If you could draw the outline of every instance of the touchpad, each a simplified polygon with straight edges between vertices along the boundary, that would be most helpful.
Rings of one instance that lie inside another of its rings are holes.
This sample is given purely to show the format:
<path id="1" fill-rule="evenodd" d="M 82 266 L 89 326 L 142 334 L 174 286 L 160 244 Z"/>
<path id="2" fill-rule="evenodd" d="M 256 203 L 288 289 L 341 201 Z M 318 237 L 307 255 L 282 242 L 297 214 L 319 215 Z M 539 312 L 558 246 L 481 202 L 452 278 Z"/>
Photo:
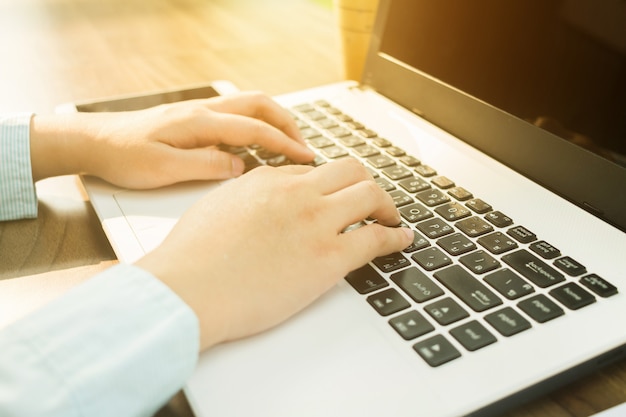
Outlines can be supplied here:
<path id="1" fill-rule="evenodd" d="M 114 197 L 137 239 L 146 253 L 158 246 L 164 239 L 185 211 L 210 191 L 220 186 L 222 182 L 218 181 L 202 182 L 198 181 L 185 183 L 152 190 L 126 190 L 115 193 Z"/>

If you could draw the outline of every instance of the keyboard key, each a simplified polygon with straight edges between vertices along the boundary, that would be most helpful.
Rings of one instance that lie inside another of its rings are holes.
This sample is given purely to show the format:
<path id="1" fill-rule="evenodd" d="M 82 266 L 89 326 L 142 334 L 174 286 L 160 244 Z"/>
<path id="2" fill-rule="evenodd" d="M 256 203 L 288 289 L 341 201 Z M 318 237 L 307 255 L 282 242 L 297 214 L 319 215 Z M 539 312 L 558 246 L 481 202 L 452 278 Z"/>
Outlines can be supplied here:
<path id="1" fill-rule="evenodd" d="M 460 352 L 442 335 L 437 335 L 418 343 L 413 346 L 414 350 L 432 367 L 436 367 L 444 364 L 461 356 Z"/>
<path id="2" fill-rule="evenodd" d="M 492 210 L 493 209 L 489 204 L 478 198 L 468 200 L 465 204 L 468 207 L 474 211 L 479 214 L 483 214 L 488 212 Z"/>
<path id="3" fill-rule="evenodd" d="M 429 177 L 433 176 L 437 174 L 437 171 L 435 170 L 431 167 L 427 165 L 426 165 L 421 164 L 414 168 L 415 172 L 424 177 Z"/>
<path id="4" fill-rule="evenodd" d="M 391 272 L 402 268 L 406 266 L 410 265 L 410 261 L 404 257 L 401 253 L 396 252 L 388 255 L 376 258 L 372 261 L 381 271 L 386 272 Z"/>
<path id="5" fill-rule="evenodd" d="M 365 158 L 370 157 L 376 155 L 377 155 L 381 152 L 375 147 L 367 144 L 365 145 L 357 146 L 352 149 L 355 154 L 360 157 Z"/>
<path id="6" fill-rule="evenodd" d="M 411 193 L 416 193 L 425 190 L 430 189 L 431 187 L 430 183 L 420 178 L 413 177 L 411 178 L 403 179 L 397 183 L 408 192 Z"/>
<path id="7" fill-rule="evenodd" d="M 454 231 L 453 227 L 446 223 L 442 220 L 438 218 L 428 219 L 417 224 L 416 227 L 428 237 L 432 239 L 436 239 L 451 233 Z"/>
<path id="8" fill-rule="evenodd" d="M 410 155 L 405 155 L 399 158 L 399 160 L 404 164 L 410 167 L 414 167 L 420 164 L 421 162 L 420 160 Z"/>
<path id="9" fill-rule="evenodd" d="M 389 181 L 384 178 L 379 177 L 375 181 L 379 187 L 383 190 L 388 192 L 391 191 L 395 190 L 395 185 Z"/>
<path id="10" fill-rule="evenodd" d="M 502 260 L 511 266 L 516 271 L 540 287 L 545 288 L 565 280 L 564 276 L 553 268 L 529 252 L 523 249 L 503 256 Z"/>
<path id="11" fill-rule="evenodd" d="M 386 148 L 385 147 L 385 152 L 390 155 L 394 157 L 400 157 L 406 155 L 406 152 L 402 149 L 396 146 L 390 146 Z"/>
<path id="12" fill-rule="evenodd" d="M 591 290 L 596 294 L 604 298 L 617 294 L 618 292 L 617 288 L 599 276 L 595 274 L 590 274 L 580 279 L 580 283 Z"/>
<path id="13" fill-rule="evenodd" d="M 393 200 L 396 207 L 401 207 L 410 204 L 414 202 L 413 198 L 408 195 L 402 191 L 400 190 L 396 190 L 389 193 Z"/>
<path id="14" fill-rule="evenodd" d="M 508 299 L 513 300 L 532 293 L 535 291 L 534 287 L 509 269 L 505 268 L 485 276 L 484 280 L 501 294 Z"/>
<path id="15" fill-rule="evenodd" d="M 414 300 L 419 303 L 427 301 L 440 296 L 444 294 L 443 290 L 421 271 L 414 267 L 412 267 L 396 273 L 391 276 L 391 280 L 395 283 Z"/>
<path id="16" fill-rule="evenodd" d="M 343 145 L 351 148 L 362 145 L 365 143 L 363 139 L 354 135 L 350 135 L 350 136 L 343 137 L 338 139 L 339 142 Z"/>
<path id="17" fill-rule="evenodd" d="M 380 169 L 390 166 L 395 165 L 395 161 L 391 158 L 385 155 L 376 155 L 366 158 L 366 159 L 369 164 L 375 168 Z"/>
<path id="18" fill-rule="evenodd" d="M 473 242 L 463 235 L 459 233 L 454 233 L 454 234 L 444 237 L 438 240 L 437 243 L 440 246 L 447 252 L 452 255 L 460 255 L 471 251 L 477 248 Z"/>
<path id="19" fill-rule="evenodd" d="M 410 307 L 409 302 L 401 296 L 399 292 L 393 288 L 390 288 L 369 296 L 367 300 L 374 309 L 382 316 L 387 316 L 407 308 Z"/>
<path id="20" fill-rule="evenodd" d="M 517 304 L 519 308 L 536 321 L 540 323 L 543 323 L 563 315 L 565 311 L 543 294 L 539 294 L 528 299 L 522 301 Z"/>
<path id="21" fill-rule="evenodd" d="M 351 135 L 351 131 L 345 127 L 339 126 L 327 130 L 331 136 L 339 138 L 340 137 L 348 136 Z"/>
<path id="22" fill-rule="evenodd" d="M 529 247 L 532 251 L 538 254 L 545 259 L 553 259 L 561 256 L 561 251 L 547 242 L 543 241 L 539 241 L 531 244 Z"/>
<path id="23" fill-rule="evenodd" d="M 348 283 L 357 291 L 361 294 L 366 294 L 388 286 L 388 283 L 371 265 L 367 264 L 362 267 L 349 273 L 345 278 Z"/>
<path id="24" fill-rule="evenodd" d="M 383 148 L 393 145 L 392 144 L 389 140 L 383 138 L 377 137 L 376 137 L 372 139 L 372 144 L 373 144 L 378 147 Z"/>
<path id="25" fill-rule="evenodd" d="M 484 326 L 477 321 L 474 320 L 455 328 L 450 331 L 450 334 L 469 351 L 474 351 L 494 343 L 497 341 L 494 335 L 487 330 Z"/>
<path id="26" fill-rule="evenodd" d="M 414 231 L 414 238 L 413 243 L 403 250 L 403 252 L 407 253 L 411 253 L 420 250 L 429 246 L 430 246 L 430 244 L 428 240 L 422 235 L 416 231 Z"/>
<path id="27" fill-rule="evenodd" d="M 330 139 L 324 136 L 317 136 L 319 137 L 315 137 L 308 140 L 309 145 L 310 145 L 315 148 L 319 149 L 331 146 L 335 145 L 334 144 L 334 142 Z"/>
<path id="28" fill-rule="evenodd" d="M 425 204 L 431 207 L 445 203 L 451 200 L 449 198 L 443 191 L 433 189 L 431 190 L 427 190 L 417 193 L 416 197 Z"/>
<path id="29" fill-rule="evenodd" d="M 435 278 L 438 280 L 451 291 L 471 308 L 475 311 L 480 312 L 502 304 L 502 300 L 482 283 L 459 265 L 454 265 L 434 273 Z"/>
<path id="30" fill-rule="evenodd" d="M 418 312 L 413 310 L 396 317 L 390 320 L 389 323 L 405 340 L 410 340 L 430 332 L 434 330 L 434 327 Z"/>
<path id="31" fill-rule="evenodd" d="M 504 336 L 509 337 L 528 329 L 531 328 L 530 322 L 524 318 L 517 312 L 510 307 L 505 307 L 505 308 L 485 316 L 485 320 L 501 334 Z"/>
<path id="32" fill-rule="evenodd" d="M 442 251 L 435 247 L 432 247 L 418 252 L 412 255 L 412 259 L 416 261 L 423 268 L 428 271 L 431 271 L 442 267 L 451 264 L 452 260 L 447 256 Z"/>
<path id="33" fill-rule="evenodd" d="M 560 258 L 554 261 L 554 265 L 558 268 L 563 271 L 567 274 L 571 276 L 579 276 L 584 274 L 587 272 L 586 267 L 570 257 L 566 256 L 567 257 Z"/>
<path id="34" fill-rule="evenodd" d="M 331 159 L 335 159 L 343 157 L 348 155 L 348 151 L 344 148 L 340 146 L 336 145 L 332 145 L 334 146 L 325 147 L 321 149 L 321 153 L 326 157 Z"/>
<path id="35" fill-rule="evenodd" d="M 434 210 L 442 217 L 448 221 L 454 221 L 470 216 L 471 212 L 466 208 L 462 205 L 456 202 L 452 202 L 439 206 Z"/>
<path id="36" fill-rule="evenodd" d="M 512 239 L 504 234 L 500 232 L 495 232 L 481 237 L 476 241 L 484 247 L 490 252 L 494 254 L 500 254 L 514 249 L 518 247 L 517 243 Z"/>
<path id="37" fill-rule="evenodd" d="M 536 235 L 527 229 L 522 226 L 517 226 L 508 230 L 507 233 L 508 234 L 521 243 L 530 243 L 538 239 L 537 238 Z"/>
<path id="38" fill-rule="evenodd" d="M 451 188 L 455 186 L 454 182 L 448 178 L 444 176 L 439 176 L 432 179 L 431 182 L 440 188 L 445 189 Z"/>
<path id="39" fill-rule="evenodd" d="M 476 274 L 482 274 L 491 271 L 500 267 L 500 262 L 495 259 L 486 252 L 482 250 L 478 250 L 467 255 L 463 256 L 459 259 L 461 263 L 465 266 L 472 272 Z"/>
<path id="40" fill-rule="evenodd" d="M 446 298 L 435 302 L 425 307 L 425 311 L 437 321 L 440 325 L 447 325 L 469 317 L 469 315 L 466 310 L 461 307 L 457 302 L 447 296 Z"/>
<path id="41" fill-rule="evenodd" d="M 507 227 L 513 224 L 513 220 L 499 211 L 493 211 L 485 214 L 485 219 L 487 220 L 497 227 Z"/>
<path id="42" fill-rule="evenodd" d="M 382 170 L 383 174 L 389 178 L 393 180 L 398 180 L 406 178 L 412 176 L 411 171 L 405 167 L 400 165 L 393 165 Z"/>
<path id="43" fill-rule="evenodd" d="M 472 193 L 466 190 L 465 188 L 461 187 L 454 187 L 450 189 L 449 188 L 448 193 L 456 199 L 460 201 L 464 201 L 472 198 L 473 197 Z"/>
<path id="44" fill-rule="evenodd" d="M 401 215 L 407 222 L 414 223 L 433 217 L 432 211 L 430 211 L 420 203 L 416 203 L 404 206 L 399 209 Z"/>
<path id="45" fill-rule="evenodd" d="M 596 301 L 595 297 L 590 293 L 575 283 L 568 283 L 550 291 L 549 294 L 571 310 L 576 310 L 593 303 Z"/>
<path id="46" fill-rule="evenodd" d="M 484 220 L 479 217 L 474 216 L 459 221 L 454 225 L 458 228 L 469 237 L 476 237 L 493 231 L 494 230 L 492 226 Z"/>

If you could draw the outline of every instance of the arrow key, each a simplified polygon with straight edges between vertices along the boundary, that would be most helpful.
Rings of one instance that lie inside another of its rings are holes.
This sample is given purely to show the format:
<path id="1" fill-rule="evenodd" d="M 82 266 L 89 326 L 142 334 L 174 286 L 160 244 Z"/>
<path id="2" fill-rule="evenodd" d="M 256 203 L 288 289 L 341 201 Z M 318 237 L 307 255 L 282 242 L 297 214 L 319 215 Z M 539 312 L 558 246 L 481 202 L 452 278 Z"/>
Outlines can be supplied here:
<path id="1" fill-rule="evenodd" d="M 405 340 L 410 340 L 434 330 L 434 327 L 417 311 L 413 310 L 396 317 L 390 320 L 389 323 Z"/>
<path id="2" fill-rule="evenodd" d="M 418 343 L 413 346 L 414 350 L 432 367 L 436 367 L 448 362 L 461 356 L 460 352 L 442 335 L 436 335 L 428 339 Z"/>
<path id="3" fill-rule="evenodd" d="M 377 312 L 383 316 L 387 316 L 407 308 L 410 307 L 409 302 L 405 299 L 402 296 L 398 291 L 393 288 L 389 288 L 389 289 L 379 292 L 368 297 L 367 300 Z"/>

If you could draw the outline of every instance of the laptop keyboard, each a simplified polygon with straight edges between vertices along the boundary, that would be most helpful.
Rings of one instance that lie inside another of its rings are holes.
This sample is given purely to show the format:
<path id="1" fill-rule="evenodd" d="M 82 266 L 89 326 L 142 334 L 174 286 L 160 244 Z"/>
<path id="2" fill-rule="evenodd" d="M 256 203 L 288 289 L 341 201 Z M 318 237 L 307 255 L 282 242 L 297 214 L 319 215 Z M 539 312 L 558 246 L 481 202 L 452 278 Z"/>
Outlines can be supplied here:
<path id="1" fill-rule="evenodd" d="M 356 157 L 367 167 L 379 186 L 390 194 L 399 210 L 405 226 L 414 230 L 414 243 L 402 252 L 378 258 L 349 274 L 345 279 L 389 324 L 415 351 L 430 366 L 436 367 L 461 357 L 464 351 L 475 351 L 498 342 L 498 337 L 510 337 L 567 314 L 567 310 L 577 310 L 618 293 L 616 287 L 555 247 L 472 193 L 416 158 L 324 101 L 297 105 L 291 109 L 305 139 L 316 152 L 315 166 L 344 157 Z M 286 157 L 259 148 L 245 149 L 228 149 L 244 158 L 248 170 L 262 164 L 277 166 L 292 163 Z"/>

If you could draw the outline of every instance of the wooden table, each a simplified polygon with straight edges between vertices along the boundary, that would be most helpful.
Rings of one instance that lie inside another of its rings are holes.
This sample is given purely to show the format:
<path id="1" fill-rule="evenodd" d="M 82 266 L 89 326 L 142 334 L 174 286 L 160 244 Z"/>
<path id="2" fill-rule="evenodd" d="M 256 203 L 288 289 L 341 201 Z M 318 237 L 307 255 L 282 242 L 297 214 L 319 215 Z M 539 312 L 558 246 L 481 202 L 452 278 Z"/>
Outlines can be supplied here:
<path id="1" fill-rule="evenodd" d="M 242 89 L 260 89 L 272 95 L 341 80 L 338 38 L 328 0 L 0 0 L 0 112 L 19 111 L 52 112 L 59 103 L 194 85 L 217 79 L 229 79 Z M 43 180 L 38 185 L 39 218 L 0 224 L 0 293 L 0 326 L 5 325 L 115 262 L 115 256 L 104 235 L 82 187 L 75 176 Z M 509 417 L 534 416 L 550 417 L 587 416 L 626 401 L 626 360 L 510 412 Z M 158 415 L 165 416 L 193 416 L 183 396 L 178 394 Z"/>

